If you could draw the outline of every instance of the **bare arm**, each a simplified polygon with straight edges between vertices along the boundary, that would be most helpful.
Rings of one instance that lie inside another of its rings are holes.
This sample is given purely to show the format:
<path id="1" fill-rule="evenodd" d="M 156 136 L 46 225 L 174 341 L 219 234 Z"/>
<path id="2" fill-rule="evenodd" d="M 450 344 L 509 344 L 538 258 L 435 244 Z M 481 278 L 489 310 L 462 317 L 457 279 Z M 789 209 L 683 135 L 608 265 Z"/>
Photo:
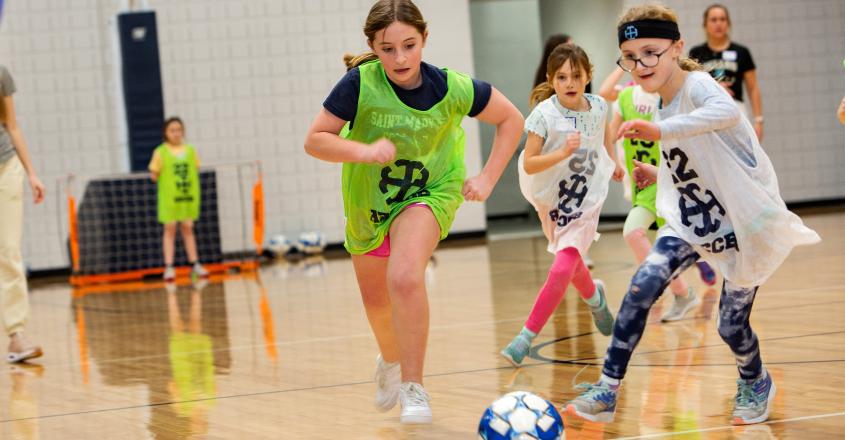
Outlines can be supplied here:
<path id="1" fill-rule="evenodd" d="M 306 136 L 304 147 L 308 154 L 319 159 L 330 162 L 340 162 L 387 163 L 395 157 L 395 146 L 388 139 L 382 139 L 370 146 L 359 142 L 341 138 L 339 134 L 346 122 L 332 114 L 323 107 L 315 118 Z"/>
<path id="2" fill-rule="evenodd" d="M 624 166 L 617 157 L 615 145 L 615 134 L 622 122 L 622 116 L 614 112 L 613 111 L 613 116 L 608 122 L 605 132 L 604 145 L 609 156 L 614 164 L 614 172 L 613 170 L 612 178 L 617 181 L 621 181 L 624 177 L 625 173 Z"/>
<path id="3" fill-rule="evenodd" d="M 526 173 L 530 175 L 542 172 L 570 156 L 574 150 L 565 147 L 556 149 L 545 154 L 541 154 L 542 147 L 545 141 L 543 138 L 534 133 L 529 132 L 525 147 L 524 156 L 523 158 L 524 162 L 523 166 Z"/>
<path id="4" fill-rule="evenodd" d="M 6 119 L 3 123 L 10 137 L 17 154 L 28 176 L 30 185 L 33 195 L 34 203 L 38 204 L 43 200 L 45 192 L 45 187 L 38 177 L 31 160 L 28 148 L 22 133 L 16 119 L 13 96 L 4 96 L 3 102 L 6 112 Z"/>
<path id="5" fill-rule="evenodd" d="M 496 132 L 494 138 L 491 152 L 484 167 L 479 175 L 469 179 L 465 183 L 462 193 L 467 200 L 485 201 L 503 173 L 508 163 L 513 156 L 521 137 L 524 119 L 518 109 L 502 94 L 493 87 L 490 99 L 483 111 L 476 116 L 478 120 L 496 126 Z"/>
<path id="6" fill-rule="evenodd" d="M 762 110 L 761 95 L 759 85 L 756 76 L 756 70 L 751 70 L 744 73 L 743 78 L 746 84 L 752 108 L 752 121 L 758 138 L 762 143 L 763 137 L 763 131 Z"/>
<path id="7" fill-rule="evenodd" d="M 150 177 L 153 182 L 157 182 L 160 175 L 160 156 L 159 151 L 157 148 L 153 153 L 150 163 L 148 165 L 148 171 L 150 171 Z"/>
<path id="8" fill-rule="evenodd" d="M 605 143 L 608 144 L 613 145 L 617 139 L 616 135 L 620 127 L 623 122 L 623 119 L 621 115 L 615 112 L 613 112 L 612 116 L 608 124 L 605 135 Z M 615 158 L 615 155 L 611 155 L 611 158 Z"/>
<path id="9" fill-rule="evenodd" d="M 625 73 L 618 65 L 614 70 L 601 84 L 598 94 L 604 98 L 609 103 L 614 101 L 618 98 L 619 89 L 617 89 L 617 84 Z"/>

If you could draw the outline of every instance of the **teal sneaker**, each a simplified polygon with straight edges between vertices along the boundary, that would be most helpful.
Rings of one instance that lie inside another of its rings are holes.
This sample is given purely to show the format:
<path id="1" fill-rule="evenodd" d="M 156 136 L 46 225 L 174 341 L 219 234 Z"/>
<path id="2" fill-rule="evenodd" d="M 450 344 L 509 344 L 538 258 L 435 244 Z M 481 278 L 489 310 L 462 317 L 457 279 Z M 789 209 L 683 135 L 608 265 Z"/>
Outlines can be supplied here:
<path id="1" fill-rule="evenodd" d="M 520 333 L 500 352 L 502 356 L 506 358 L 513 366 L 518 367 L 522 362 L 529 352 L 531 343 L 531 340 L 521 333 Z"/>
<path id="2" fill-rule="evenodd" d="M 600 380 L 596 384 L 583 383 L 576 386 L 576 388 L 585 391 L 573 400 L 564 405 L 564 412 L 593 422 L 606 423 L 610 423 L 614 421 L 618 388 L 614 389 L 609 384 L 605 383 Z"/>
<path id="3" fill-rule="evenodd" d="M 590 307 L 594 322 L 595 325 L 601 334 L 608 336 L 612 334 L 614 322 L 614 318 L 609 310 L 605 292 L 605 287 L 603 282 L 597 279 L 594 283 L 596 287 L 596 294 L 600 295 L 600 305 L 596 307 Z"/>
<path id="4" fill-rule="evenodd" d="M 732 425 L 744 425 L 764 422 L 768 419 L 770 411 L 770 406 L 776 394 L 776 387 L 768 372 L 763 372 L 765 376 L 750 383 L 742 379 L 737 379 L 737 393 L 735 397 L 735 407 L 732 414 L 733 418 Z"/>

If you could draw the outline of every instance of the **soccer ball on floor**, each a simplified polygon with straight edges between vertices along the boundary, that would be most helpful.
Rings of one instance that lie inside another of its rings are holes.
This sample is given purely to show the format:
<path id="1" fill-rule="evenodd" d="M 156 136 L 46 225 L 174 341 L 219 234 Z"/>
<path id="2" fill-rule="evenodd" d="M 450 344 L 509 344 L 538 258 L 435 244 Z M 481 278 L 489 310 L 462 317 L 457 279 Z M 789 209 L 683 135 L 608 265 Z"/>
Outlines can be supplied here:
<path id="1" fill-rule="evenodd" d="M 278 234 L 271 237 L 266 248 L 274 257 L 281 257 L 285 255 L 290 251 L 292 247 L 292 243 L 286 236 L 281 234 Z"/>
<path id="2" fill-rule="evenodd" d="M 552 404 L 541 397 L 529 392 L 517 391 L 505 395 L 494 401 L 484 413 L 480 421 L 478 429 L 480 439 L 487 440 L 563 440 L 565 436 L 563 423 L 559 414 Z"/>
<path id="3" fill-rule="evenodd" d="M 305 232 L 300 234 L 296 244 L 297 249 L 301 252 L 307 255 L 311 255 L 320 253 L 325 249 L 326 245 L 325 237 L 319 232 Z"/>

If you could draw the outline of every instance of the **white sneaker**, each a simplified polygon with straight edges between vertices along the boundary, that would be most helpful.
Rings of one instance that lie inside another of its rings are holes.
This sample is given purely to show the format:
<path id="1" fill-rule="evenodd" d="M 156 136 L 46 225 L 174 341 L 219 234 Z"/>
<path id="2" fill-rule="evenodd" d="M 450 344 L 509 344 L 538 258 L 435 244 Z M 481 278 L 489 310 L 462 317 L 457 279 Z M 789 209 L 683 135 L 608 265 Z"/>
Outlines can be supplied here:
<path id="1" fill-rule="evenodd" d="M 374 379 L 377 387 L 375 405 L 379 411 L 384 412 L 388 411 L 396 405 L 399 397 L 399 391 L 401 380 L 401 370 L 399 362 L 392 363 L 388 363 L 384 361 L 381 355 L 377 356 L 377 366 Z"/>
<path id="2" fill-rule="evenodd" d="M 192 272 L 191 274 L 193 278 L 206 278 L 209 276 L 209 272 L 198 262 L 195 262 L 192 268 Z"/>
<path id="3" fill-rule="evenodd" d="M 687 296 L 683 297 L 674 296 L 674 302 L 670 308 L 661 318 L 661 322 L 667 322 L 682 320 L 686 314 L 694 308 L 701 304 L 701 300 L 696 296 L 691 288 L 689 288 Z"/>
<path id="4" fill-rule="evenodd" d="M 163 274 L 163 278 L 165 282 L 169 282 L 174 281 L 176 277 L 176 273 L 174 268 L 172 267 L 166 267 L 166 268 Z"/>
<path id="5" fill-rule="evenodd" d="M 421 384 L 410 382 L 401 383 L 399 397 L 402 409 L 400 417 L 401 424 L 427 424 L 432 422 L 432 412 L 429 404 L 430 398 Z"/>
<path id="6" fill-rule="evenodd" d="M 20 332 L 17 332 L 10 336 L 10 341 L 8 349 L 7 362 L 12 363 L 16 363 L 39 357 L 43 355 L 41 347 L 33 343 Z"/>

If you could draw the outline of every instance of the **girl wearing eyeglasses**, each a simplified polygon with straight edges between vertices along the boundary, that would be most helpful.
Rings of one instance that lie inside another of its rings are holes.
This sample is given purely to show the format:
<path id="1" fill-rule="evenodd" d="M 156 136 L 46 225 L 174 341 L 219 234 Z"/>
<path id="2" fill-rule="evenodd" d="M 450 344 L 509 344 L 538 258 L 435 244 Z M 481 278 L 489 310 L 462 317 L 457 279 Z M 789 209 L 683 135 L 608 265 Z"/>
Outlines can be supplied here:
<path id="1" fill-rule="evenodd" d="M 630 179 L 632 209 L 628 212 L 623 229 L 623 238 L 633 253 L 638 265 L 643 262 L 651 247 L 647 232 L 654 223 L 661 227 L 665 221 L 657 215 L 656 202 L 657 186 L 652 183 L 640 189 L 634 180 Z M 623 122 L 637 119 L 651 121 L 660 98 L 659 94 L 646 92 L 640 85 L 632 85 L 621 90 L 613 107 L 612 117 L 609 127 L 610 133 L 616 133 Z M 662 322 L 667 322 L 680 320 L 701 303 L 694 290 L 680 275 L 668 284 L 675 300 L 661 317 Z M 659 142 L 626 137 L 623 143 L 625 165 L 629 176 L 633 174 L 634 167 L 638 162 L 657 166 L 660 161 L 660 149 Z M 711 286 L 716 283 L 716 274 L 707 262 L 701 260 L 696 262 L 702 282 Z M 618 68 L 620 73 L 625 69 Z M 626 64 L 623 59 L 620 64 Z"/>
<path id="2" fill-rule="evenodd" d="M 638 119 L 623 122 L 616 136 L 660 143 L 661 161 L 659 168 L 643 164 L 635 168 L 633 177 L 641 185 L 653 181 L 656 173 L 658 214 L 666 220 L 651 251 L 633 277 L 617 316 L 600 379 L 596 383 L 578 385 L 585 392 L 564 406 L 568 413 L 593 421 L 610 422 L 614 419 L 619 389 L 633 351 L 642 337 L 649 311 L 669 282 L 703 255 L 716 264 L 724 278 L 719 308 L 719 334 L 734 353 L 739 374 L 732 418 L 734 425 L 758 423 L 767 420 L 776 389 L 762 362 L 757 337 L 750 327 L 749 318 L 758 287 L 773 274 L 795 246 L 816 243 L 821 239 L 815 232 L 805 227 L 799 217 L 787 210 L 779 192 L 772 164 L 762 149 L 751 125 L 725 90 L 696 63 L 681 57 L 684 43 L 680 36 L 675 13 L 666 7 L 654 4 L 633 7 L 624 14 L 618 26 L 618 39 L 622 55 L 619 63 L 646 92 L 657 92 L 661 98 L 655 122 Z"/>

